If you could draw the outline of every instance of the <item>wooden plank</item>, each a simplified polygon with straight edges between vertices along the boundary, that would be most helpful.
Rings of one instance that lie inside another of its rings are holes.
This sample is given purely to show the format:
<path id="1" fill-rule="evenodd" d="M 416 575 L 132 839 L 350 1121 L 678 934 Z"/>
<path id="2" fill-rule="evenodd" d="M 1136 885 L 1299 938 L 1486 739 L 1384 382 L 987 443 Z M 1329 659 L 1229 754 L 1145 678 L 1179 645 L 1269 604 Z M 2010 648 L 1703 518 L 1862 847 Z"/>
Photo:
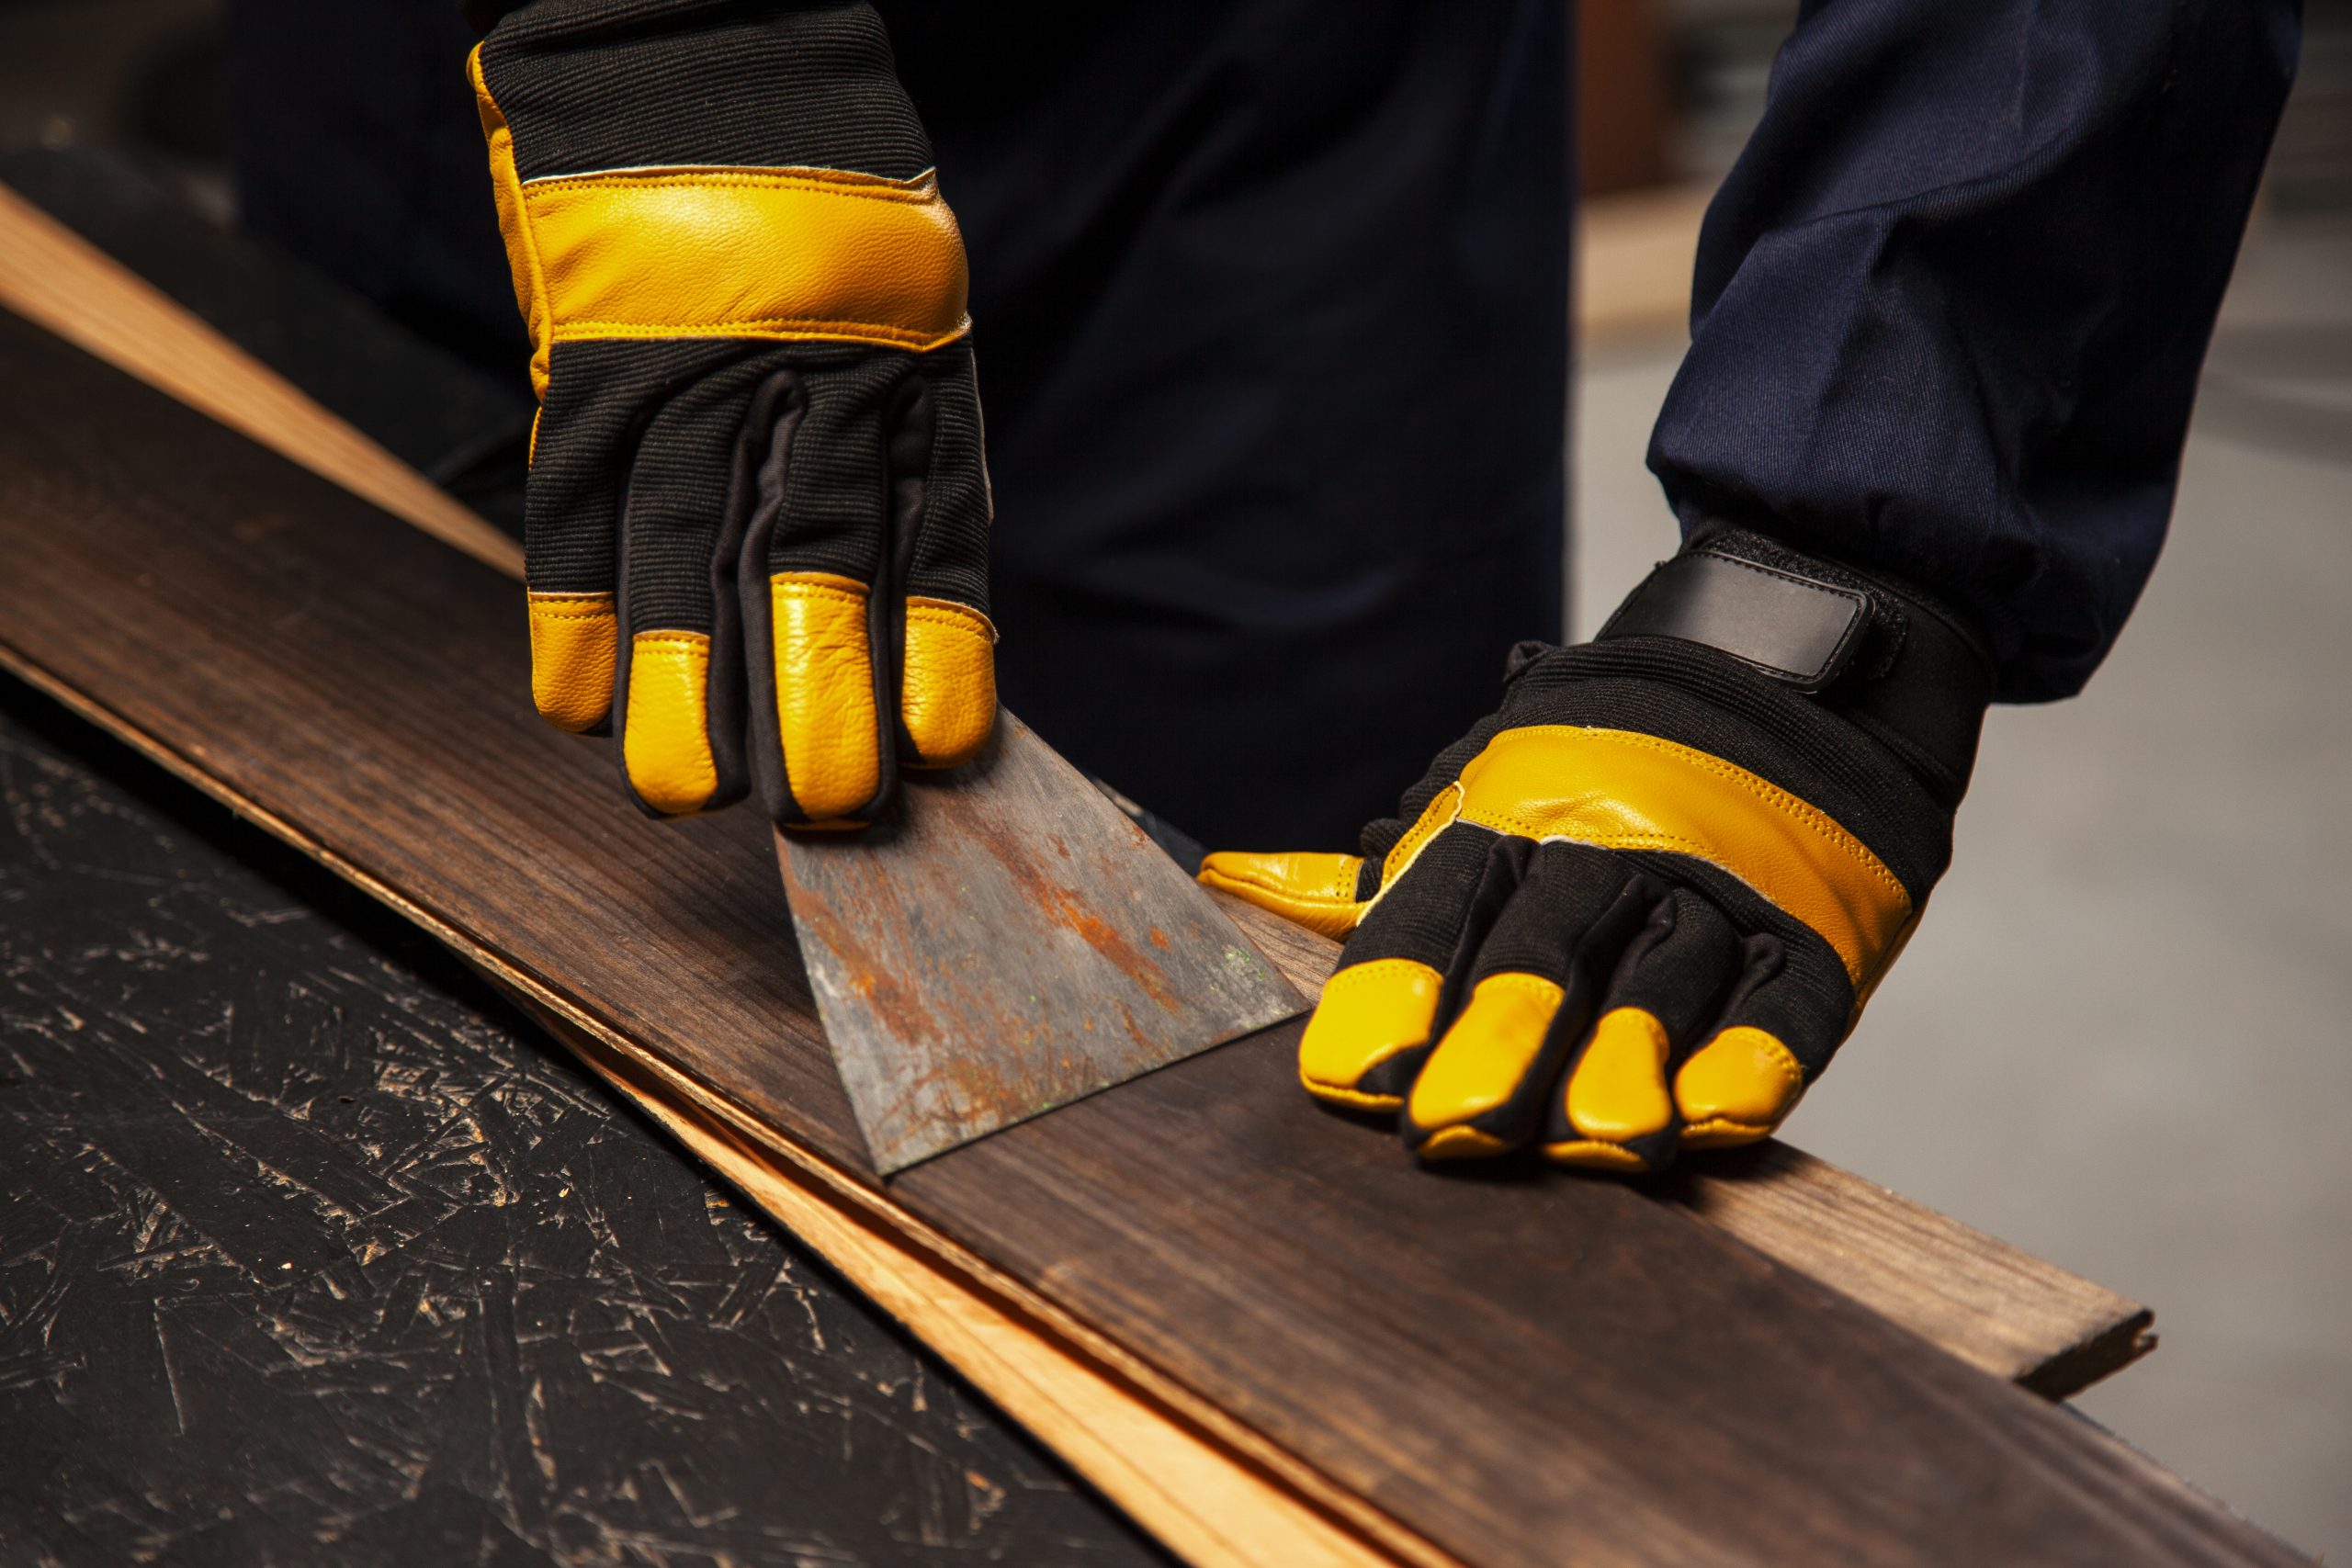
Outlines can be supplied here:
<path id="1" fill-rule="evenodd" d="M 0 184 L 0 302 L 35 322 L 492 566 L 519 577 L 522 561 L 520 546 L 122 266 L 6 186 Z"/>
<path id="2" fill-rule="evenodd" d="M 2149 1312 L 2136 1303 L 1819 1161 L 1777 1145 L 1753 1159 L 1731 1156 L 1679 1178 L 1686 1203 L 1750 1245 L 1814 1275 L 1980 1368 L 2058 1398 L 2075 1392 L 2153 1348 Z M 0 199 L 0 302 L 26 310 L 113 364 L 168 390 L 196 381 L 209 409 L 240 411 L 231 424 L 261 423 L 277 450 L 513 577 L 521 576 L 520 552 L 476 519 L 452 529 L 443 496 L 358 436 L 329 413 L 36 209 Z M 1633 254 L 1642 234 L 1679 233 L 1686 265 L 1707 192 L 1694 189 L 1657 197 L 1668 216 L 1645 215 L 1645 198 L 1586 203 L 1592 243 Z M 1318 991 L 1337 954 L 1337 945 L 1234 899 L 1232 914 L 1297 985 Z M 187 366 L 183 375 L 157 376 L 157 367 Z"/>
<path id="3" fill-rule="evenodd" d="M 2053 1398 L 2067 1397 L 2154 1348 L 2153 1313 L 2137 1303 L 1774 1139 L 1755 1147 L 1682 1163 L 1657 1194 L 1781 1261 L 1804 1271 L 1984 1371 Z M 1336 963 L 1340 944 L 1221 893 L 1243 931 L 1303 989 L 1317 995 Z"/>
<path id="4" fill-rule="evenodd" d="M 1615 1184 L 1518 1171 L 1446 1180 L 1413 1170 L 1390 1141 L 1315 1110 L 1292 1089 L 1288 1025 L 929 1162 L 883 1194 L 909 1227 L 976 1258 L 1161 1397 L 1399 1556 L 1428 1541 L 1477 1562 L 2288 1562 L 2292 1555 L 2076 1420 L 1979 1373 L 1693 1217 Z M 233 795 L 607 1043 L 622 1042 L 724 1102 L 842 1191 L 870 1194 L 844 1101 L 814 1031 L 754 823 L 737 815 L 664 827 L 613 808 L 606 759 L 536 724 L 522 702 L 525 647 L 510 584 L 49 340 L 10 323 L 0 333 L 0 633 L 17 663 Z"/>
<path id="5" fill-rule="evenodd" d="M 1939 1345 L 1964 1345 L 1961 1357 L 1983 1370 L 2053 1399 L 2067 1397 L 2154 1348 L 2152 1311 L 1994 1237 L 1775 1140 L 1745 1150 L 1726 1152 L 1679 1178 L 1674 1194 L 1691 1212 Z"/>

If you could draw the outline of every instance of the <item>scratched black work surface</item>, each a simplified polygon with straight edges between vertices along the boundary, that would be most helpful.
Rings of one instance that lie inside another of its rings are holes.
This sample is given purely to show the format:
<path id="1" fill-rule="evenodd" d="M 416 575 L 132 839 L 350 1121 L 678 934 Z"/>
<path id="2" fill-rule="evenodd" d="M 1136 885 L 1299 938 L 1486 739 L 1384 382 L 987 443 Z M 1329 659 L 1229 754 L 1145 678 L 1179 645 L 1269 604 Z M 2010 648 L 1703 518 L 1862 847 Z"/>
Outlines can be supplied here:
<path id="1" fill-rule="evenodd" d="M 718 1188 L 433 945 L 301 860 L 15 686 L 0 681 L 0 1563 L 792 1564 L 1164 1562 L 1164 1557 L 771 1224 Z"/>

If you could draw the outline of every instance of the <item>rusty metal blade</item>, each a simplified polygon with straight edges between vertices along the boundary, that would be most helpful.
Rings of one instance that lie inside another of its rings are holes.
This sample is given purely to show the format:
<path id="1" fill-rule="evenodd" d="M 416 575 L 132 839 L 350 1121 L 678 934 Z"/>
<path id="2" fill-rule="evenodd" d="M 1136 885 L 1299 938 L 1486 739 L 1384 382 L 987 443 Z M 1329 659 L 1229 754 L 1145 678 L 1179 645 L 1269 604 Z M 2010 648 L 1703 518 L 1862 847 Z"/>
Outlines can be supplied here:
<path id="1" fill-rule="evenodd" d="M 1012 716 L 1002 713 L 988 752 L 957 771 L 910 777 L 893 819 L 856 834 L 778 834 L 778 854 L 801 948 L 833 1055 L 877 1170 L 884 1174 L 1295 1015 L 1307 1005 L 1192 880 L 1088 781 Z"/>

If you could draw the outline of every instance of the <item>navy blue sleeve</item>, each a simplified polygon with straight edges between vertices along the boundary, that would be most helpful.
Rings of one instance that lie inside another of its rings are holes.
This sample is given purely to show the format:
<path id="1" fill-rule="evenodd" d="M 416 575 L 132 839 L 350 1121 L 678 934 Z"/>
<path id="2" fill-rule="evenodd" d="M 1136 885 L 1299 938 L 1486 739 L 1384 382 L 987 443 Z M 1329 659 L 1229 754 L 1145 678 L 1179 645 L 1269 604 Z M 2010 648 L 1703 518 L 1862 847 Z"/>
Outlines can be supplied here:
<path id="1" fill-rule="evenodd" d="M 2291 0 L 1809 0 L 1775 63 L 1765 118 L 1707 214 L 1696 264 L 1691 345 L 1656 427 L 1649 457 L 1686 528 L 1716 515 L 1913 580 L 1975 615 L 1994 642 L 2004 700 L 2059 698 L 2078 690 L 2112 644 L 2155 561 L 2170 512 L 2197 376 L 2297 55 L 2301 6 Z"/>

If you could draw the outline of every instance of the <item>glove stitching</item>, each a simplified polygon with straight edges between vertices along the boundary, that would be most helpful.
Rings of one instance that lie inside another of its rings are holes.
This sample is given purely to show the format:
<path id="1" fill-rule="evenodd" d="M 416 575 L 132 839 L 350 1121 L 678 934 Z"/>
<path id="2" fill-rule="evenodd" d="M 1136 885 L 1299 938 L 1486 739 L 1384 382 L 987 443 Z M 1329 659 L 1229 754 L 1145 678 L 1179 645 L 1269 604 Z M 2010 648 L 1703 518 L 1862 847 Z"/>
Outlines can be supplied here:
<path id="1" fill-rule="evenodd" d="M 913 186 L 842 183 L 802 175 L 766 175 L 748 174 L 670 173 L 632 176 L 606 171 L 590 175 L 544 176 L 522 184 L 526 193 L 534 195 L 551 190 L 625 190 L 652 188 L 733 188 L 798 189 L 850 199 L 915 205 L 944 205 L 934 180 Z"/>
<path id="2" fill-rule="evenodd" d="M 1526 971 L 1502 971 L 1486 976 L 1479 981 L 1473 990 L 1482 990 L 1491 985 L 1508 990 L 1521 992 L 1533 998 L 1548 1002 L 1555 999 L 1554 993 L 1563 992 L 1564 988 L 1559 982 Z"/>
<path id="3" fill-rule="evenodd" d="M 785 597 L 797 598 L 824 597 L 849 604 L 863 604 L 867 597 L 865 592 L 827 584 L 807 583 L 776 584 L 776 592 Z"/>
<path id="4" fill-rule="evenodd" d="M 610 320 L 568 320 L 553 327 L 553 342 L 572 342 L 608 338 L 671 339 L 756 331 L 783 332 L 806 328 L 813 333 L 829 328 L 833 335 L 846 341 L 857 341 L 856 333 L 928 349 L 942 346 L 968 333 L 971 324 L 967 317 L 950 333 L 940 334 L 880 323 L 817 317 L 771 317 L 680 322 L 646 323 Z"/>
<path id="5" fill-rule="evenodd" d="M 1762 1036 L 1767 1048 L 1757 1054 L 1782 1075 L 1789 1089 L 1801 1089 L 1805 1082 L 1803 1068 L 1787 1046 L 1778 1036 L 1755 1025 L 1733 1025 L 1721 1032 L 1699 1053 L 1695 1053 L 1692 1059 L 1721 1041 L 1735 1029 L 1748 1029 Z M 1709 1120 L 1736 1125 L 1725 1118 L 1718 1117 Z"/>
<path id="6" fill-rule="evenodd" d="M 1759 1137 L 1769 1135 L 1780 1124 L 1778 1121 L 1764 1123 L 1746 1122 L 1725 1117 L 1713 1117 L 1687 1123 L 1681 1128 L 1680 1138 L 1686 1143 L 1695 1134 L 1733 1132 Z"/>
<path id="7" fill-rule="evenodd" d="M 1584 1153 L 1601 1153 L 1628 1156 L 1640 1162 L 1642 1169 L 1647 1169 L 1647 1164 L 1624 1143 L 1584 1135 L 1576 1138 L 1550 1143 L 1544 1145 L 1544 1152 L 1555 1159 Z"/>
<path id="8" fill-rule="evenodd" d="M 1278 882 L 1238 878 L 1213 870 L 1205 874 L 1215 879 L 1212 886 L 1222 885 L 1265 893 L 1294 905 L 1325 907 L 1337 908 L 1353 906 L 1355 899 L 1339 893 L 1336 884 L 1331 891 L 1298 890 Z"/>
<path id="9" fill-rule="evenodd" d="M 965 633 L 977 640 L 989 641 L 980 626 L 974 625 L 971 616 L 944 610 L 910 606 L 906 613 L 910 624 L 919 623 L 932 625 Z"/>
<path id="10" fill-rule="evenodd" d="M 1413 826 L 1382 861 L 1382 883 L 1366 905 L 1367 910 L 1399 883 L 1422 852 L 1444 828 L 1460 819 L 1467 792 L 1458 776 L 1442 791 Z M 1440 804 L 1451 796 L 1452 810 L 1440 814 Z"/>
<path id="11" fill-rule="evenodd" d="M 1342 975 L 1373 975 L 1399 972 L 1415 976 L 1430 967 L 1415 960 L 1400 957 L 1393 957 L 1351 965 L 1336 974 L 1330 978 L 1335 981 Z"/>
<path id="12" fill-rule="evenodd" d="M 1768 1032 L 1758 1030 L 1765 1037 L 1769 1047 L 1759 1054 L 1784 1077 L 1790 1088 L 1802 1087 L 1804 1080 L 1802 1068 L 1785 1044 Z M 1756 1028 L 1753 1025 L 1734 1027 Z"/>

